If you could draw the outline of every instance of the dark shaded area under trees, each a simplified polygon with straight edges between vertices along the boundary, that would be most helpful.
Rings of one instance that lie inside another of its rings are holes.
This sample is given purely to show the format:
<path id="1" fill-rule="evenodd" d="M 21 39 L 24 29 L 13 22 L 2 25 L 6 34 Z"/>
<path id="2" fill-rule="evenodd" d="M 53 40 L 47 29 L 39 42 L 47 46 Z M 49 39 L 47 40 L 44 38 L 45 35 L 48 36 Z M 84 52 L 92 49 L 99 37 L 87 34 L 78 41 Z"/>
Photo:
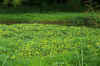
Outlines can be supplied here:
<path id="1" fill-rule="evenodd" d="M 18 7 L 16 8 L 23 7 L 28 8 L 32 7 L 33 9 L 33 7 L 40 8 L 47 8 L 50 9 L 48 8 L 57 9 L 62 9 L 66 11 L 69 11 L 67 10 L 72 11 L 77 11 L 84 10 L 86 8 L 85 4 L 90 4 L 87 2 L 85 2 L 90 0 L 0 0 L 0 7 L 6 8 L 5 7 L 10 8 L 14 8 Z M 92 6 L 95 6 L 96 4 L 100 4 L 100 1 L 96 0 L 92 0 L 93 3 L 98 2 Z"/>

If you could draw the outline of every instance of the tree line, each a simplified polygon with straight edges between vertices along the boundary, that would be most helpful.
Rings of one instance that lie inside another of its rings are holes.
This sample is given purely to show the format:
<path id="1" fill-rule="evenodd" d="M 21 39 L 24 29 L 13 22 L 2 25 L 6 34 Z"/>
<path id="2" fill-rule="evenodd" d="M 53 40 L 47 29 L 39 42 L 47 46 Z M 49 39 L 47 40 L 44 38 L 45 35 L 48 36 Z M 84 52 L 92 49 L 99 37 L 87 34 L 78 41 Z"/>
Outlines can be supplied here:
<path id="1" fill-rule="evenodd" d="M 83 2 L 88 1 L 90 0 L 0 0 L 0 6 L 7 7 L 23 7 L 27 6 L 31 7 L 34 6 L 45 7 L 49 8 L 49 6 L 54 6 L 52 7 L 56 6 L 62 8 L 71 9 L 83 9 L 84 8 L 84 4 L 86 4 Z M 91 0 L 94 1 L 98 1 L 100 3 L 98 0 Z M 61 6 L 62 6 L 63 7 L 61 7 Z"/>
<path id="2" fill-rule="evenodd" d="M 70 4 L 74 2 L 74 3 L 78 3 L 75 1 L 78 1 L 79 4 L 80 0 L 4 0 L 0 0 L 0 5 L 3 6 L 13 6 L 11 7 L 15 6 L 13 7 L 24 6 L 28 6 L 41 5 L 64 5 L 70 3 Z"/>

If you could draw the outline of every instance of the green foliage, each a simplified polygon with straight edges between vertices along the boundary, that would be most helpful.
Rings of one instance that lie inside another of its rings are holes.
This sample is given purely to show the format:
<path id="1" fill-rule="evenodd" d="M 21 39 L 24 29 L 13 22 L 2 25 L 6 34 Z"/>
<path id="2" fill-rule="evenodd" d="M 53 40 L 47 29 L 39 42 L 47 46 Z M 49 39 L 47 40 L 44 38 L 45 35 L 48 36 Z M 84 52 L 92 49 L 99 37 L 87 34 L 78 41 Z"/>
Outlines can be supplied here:
<path id="1" fill-rule="evenodd" d="M 99 6 L 97 2 L 93 2 L 93 0 L 88 0 L 87 2 L 89 3 L 84 5 L 88 6 L 87 7 L 87 11 L 88 17 L 86 18 L 90 17 L 89 18 L 94 21 L 94 22 L 98 27 L 98 23 L 100 23 L 100 19 L 99 21 L 100 18 L 97 14 L 96 12 L 98 7 L 100 7 L 100 4 Z"/>
<path id="2" fill-rule="evenodd" d="M 81 0 L 68 0 L 68 3 L 65 5 L 68 7 L 65 7 L 71 11 L 79 11 L 83 9 L 83 7 L 81 5 Z"/>
<path id="3" fill-rule="evenodd" d="M 14 7 L 20 6 L 22 1 L 20 0 L 13 0 L 12 3 Z"/>
<path id="4" fill-rule="evenodd" d="M 64 1 L 67 3 L 62 3 L 61 1 L 60 5 L 57 0 L 52 1 L 48 0 L 3 0 L 4 2 L 2 3 L 6 6 L 10 5 L 10 7 L 20 7 L 18 6 L 23 7 L 27 6 L 32 7 L 36 7 L 34 6 L 41 8 L 45 8 L 43 9 L 47 8 L 51 8 L 49 7 L 56 9 L 54 8 L 58 9 L 57 8 L 61 9 L 68 11 L 69 10 L 74 11 L 72 10 L 76 11 L 80 11 L 80 8 L 82 11 L 83 7 L 81 7 L 81 2 L 80 1 L 82 0 L 75 0 L 77 1 L 73 0 L 68 0 L 68 2 Z M 68 10 L 66 10 L 66 9 L 67 9 Z"/>
<path id="5" fill-rule="evenodd" d="M 9 2 L 9 0 L 3 0 L 3 5 L 7 6 Z"/>
<path id="6" fill-rule="evenodd" d="M 10 8 L 8 9 L 1 9 L 0 12 L 1 13 L 0 16 L 0 23 L 8 23 L 6 22 L 11 23 L 28 23 L 33 22 L 33 24 L 36 20 L 37 22 L 40 21 L 59 21 L 57 22 L 62 21 L 67 21 L 67 19 L 73 19 L 77 17 L 77 16 L 81 16 L 79 17 L 84 16 L 88 16 L 88 14 L 80 13 L 71 13 L 67 12 L 69 13 L 64 12 L 60 12 L 54 11 L 50 10 L 52 11 L 46 11 L 46 13 L 40 13 L 40 12 L 37 8 L 37 10 L 30 8 L 23 8 L 21 9 L 17 8 L 19 9 L 15 8 L 15 9 Z M 98 13 L 97 15 L 99 15 Z"/>
<path id="7" fill-rule="evenodd" d="M 10 26 L 4 25 L 0 25 L 0 60 L 0 64 L 4 66 L 33 66 L 33 65 L 37 66 L 41 65 L 42 66 L 55 66 L 59 65 L 66 66 L 83 66 L 81 65 L 88 66 L 92 66 L 90 65 L 98 66 L 99 64 L 100 59 L 99 58 L 100 54 L 99 49 L 100 51 L 100 39 L 99 41 L 100 33 L 100 29 L 96 29 L 92 28 L 84 27 L 70 26 L 72 27 L 66 26 L 53 25 L 31 24 L 18 24 L 14 25 L 8 25 Z M 81 51 L 82 49 L 83 51 L 83 52 Z M 83 56 L 83 60 L 82 58 Z"/>

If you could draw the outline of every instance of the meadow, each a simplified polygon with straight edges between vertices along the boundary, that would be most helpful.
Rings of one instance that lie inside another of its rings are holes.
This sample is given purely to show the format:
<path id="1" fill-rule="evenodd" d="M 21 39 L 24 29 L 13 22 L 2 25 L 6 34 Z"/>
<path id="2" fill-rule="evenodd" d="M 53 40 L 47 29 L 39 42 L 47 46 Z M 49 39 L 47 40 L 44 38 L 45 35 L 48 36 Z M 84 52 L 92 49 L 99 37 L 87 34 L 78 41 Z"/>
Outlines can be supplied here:
<path id="1" fill-rule="evenodd" d="M 11 10 L 8 12 L 6 9 L 4 12 L 3 8 L 0 13 L 0 54 L 0 66 L 99 66 L 100 58 L 99 60 L 100 54 L 100 38 L 100 28 L 99 23 L 95 24 L 89 25 L 84 24 L 83 21 L 78 22 L 77 21 L 81 18 L 75 19 L 78 17 L 86 17 L 90 14 L 84 13 L 79 13 L 59 12 L 49 12 L 45 13 L 45 12 L 40 13 L 36 12 L 26 12 L 24 11 L 17 13 L 19 11 L 15 11 Z M 73 21 L 75 21 L 70 23 L 71 24 L 66 23 L 69 19 Z M 47 22 L 53 22 L 53 23 L 49 23 Z M 58 23 L 60 22 L 65 22 L 63 23 Z M 53 24 L 54 22 L 55 22 L 57 23 Z M 96 14 L 99 15 L 99 14 L 100 13 Z M 46 23 L 43 23 L 44 22 Z M 76 23 L 77 22 L 77 25 Z"/>

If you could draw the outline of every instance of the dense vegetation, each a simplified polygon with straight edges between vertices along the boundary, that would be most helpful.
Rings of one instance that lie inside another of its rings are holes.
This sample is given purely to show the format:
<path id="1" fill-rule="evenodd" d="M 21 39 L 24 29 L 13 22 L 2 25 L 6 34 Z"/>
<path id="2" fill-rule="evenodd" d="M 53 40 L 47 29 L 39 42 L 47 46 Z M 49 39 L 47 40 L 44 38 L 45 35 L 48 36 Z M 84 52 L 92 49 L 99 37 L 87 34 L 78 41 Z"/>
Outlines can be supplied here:
<path id="1" fill-rule="evenodd" d="M 81 27 L 75 26 L 57 25 L 39 24 L 18 24 L 14 25 L 9 25 L 11 26 L 4 25 L 0 25 L 0 38 L 3 40 L 0 40 L 0 65 L 3 66 L 39 66 L 56 66 L 60 65 L 65 66 L 83 66 L 81 65 L 87 66 L 91 66 L 91 65 L 95 66 L 99 66 L 99 61 L 100 61 L 99 57 L 100 53 L 99 51 L 100 51 L 99 45 L 100 47 L 100 39 L 99 41 L 100 33 L 100 29 L 98 28 L 94 29 L 96 28 Z"/>
<path id="2" fill-rule="evenodd" d="M 1 2 L 1 7 L 9 7 L 7 8 L 14 7 L 12 8 L 17 7 L 33 7 L 46 8 L 51 8 L 55 9 L 56 8 L 63 9 L 68 11 L 68 10 L 72 11 L 70 10 L 75 10 L 73 11 L 77 10 L 77 11 L 81 9 L 79 8 L 83 9 L 82 0 L 76 0 L 78 1 L 74 0 L 1 0 L 0 4 Z"/>
<path id="3" fill-rule="evenodd" d="M 92 2 L 86 2 L 88 3 L 87 6 L 84 5 L 84 2 L 81 0 L 0 0 L 0 66 L 99 66 L 100 64 L 100 39 L 99 40 L 100 36 L 100 12 L 95 10 L 95 9 L 99 7 L 99 6 L 94 7 L 95 4 L 90 3 Z M 89 8 L 87 9 L 86 7 L 87 7 Z"/>

